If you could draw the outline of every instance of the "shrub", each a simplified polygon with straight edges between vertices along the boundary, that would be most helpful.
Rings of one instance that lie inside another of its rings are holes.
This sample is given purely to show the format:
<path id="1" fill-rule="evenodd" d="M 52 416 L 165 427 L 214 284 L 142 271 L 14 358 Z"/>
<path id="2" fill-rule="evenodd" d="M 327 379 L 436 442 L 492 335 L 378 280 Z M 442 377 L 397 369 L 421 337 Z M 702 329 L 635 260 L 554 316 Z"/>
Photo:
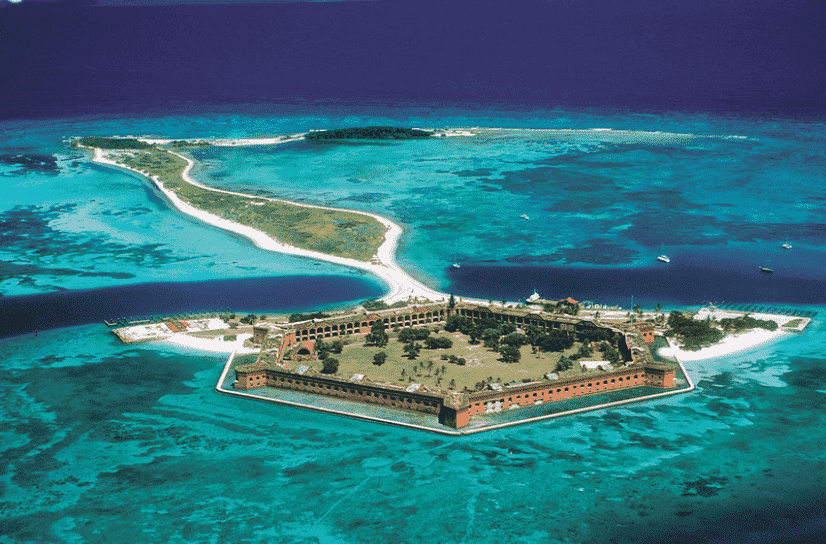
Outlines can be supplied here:
<path id="1" fill-rule="evenodd" d="M 327 374 L 335 374 L 338 370 L 339 366 L 339 362 L 336 358 L 328 357 L 323 361 L 323 366 L 322 373 Z"/>
<path id="2" fill-rule="evenodd" d="M 453 343 L 451 339 L 447 338 L 439 338 L 429 337 L 424 340 L 424 345 L 426 349 L 448 349 L 452 347 Z"/>

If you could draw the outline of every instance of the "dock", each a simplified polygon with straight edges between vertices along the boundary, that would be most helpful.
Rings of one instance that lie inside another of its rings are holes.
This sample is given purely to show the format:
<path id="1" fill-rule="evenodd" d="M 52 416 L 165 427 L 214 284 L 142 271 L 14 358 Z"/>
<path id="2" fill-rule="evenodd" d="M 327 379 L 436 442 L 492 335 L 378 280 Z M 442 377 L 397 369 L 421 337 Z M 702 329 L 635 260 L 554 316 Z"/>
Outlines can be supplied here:
<path id="1" fill-rule="evenodd" d="M 746 313 L 758 313 L 796 317 L 809 318 L 814 318 L 819 312 L 810 310 L 802 310 L 789 307 L 772 306 L 770 305 L 729 303 L 724 302 L 718 304 L 714 304 L 717 308 Z"/>
<path id="2" fill-rule="evenodd" d="M 802 310 L 786 307 L 780 307 L 768 305 L 727 303 L 723 302 L 712 306 L 716 308 L 734 314 L 751 315 L 756 318 L 763 316 L 770 318 L 776 322 L 784 331 L 791 332 L 802 332 L 811 322 L 813 318 L 817 315 L 818 311 Z"/>

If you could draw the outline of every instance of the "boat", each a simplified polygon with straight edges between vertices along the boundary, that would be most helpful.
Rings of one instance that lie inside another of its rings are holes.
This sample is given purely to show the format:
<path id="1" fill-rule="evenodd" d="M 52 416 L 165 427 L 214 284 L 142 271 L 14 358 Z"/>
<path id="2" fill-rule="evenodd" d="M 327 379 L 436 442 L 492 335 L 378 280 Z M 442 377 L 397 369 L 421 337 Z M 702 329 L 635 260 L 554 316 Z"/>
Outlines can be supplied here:
<path id="1" fill-rule="evenodd" d="M 773 273 L 773 270 L 767 267 L 760 266 L 759 268 L 762 272 L 767 273 Z"/>
<path id="2" fill-rule="evenodd" d="M 530 219 L 528 215 L 527 214 L 523 214 L 519 217 L 525 220 L 529 220 Z"/>
<path id="3" fill-rule="evenodd" d="M 666 263 L 670 263 L 670 259 L 663 251 L 663 245 L 661 244 L 659 257 L 658 255 L 657 259 L 658 261 Z"/>
<path id="4" fill-rule="evenodd" d="M 527 304 L 528 303 L 533 303 L 541 299 L 541 294 L 540 294 L 535 290 L 533 294 L 526 299 Z"/>
<path id="5" fill-rule="evenodd" d="M 460 268 L 460 264 L 458 263 L 454 263 L 453 262 L 452 267 L 458 269 Z"/>
<path id="6" fill-rule="evenodd" d="M 782 247 L 785 249 L 792 249 L 793 246 L 787 242 L 783 243 L 781 247 Z"/>

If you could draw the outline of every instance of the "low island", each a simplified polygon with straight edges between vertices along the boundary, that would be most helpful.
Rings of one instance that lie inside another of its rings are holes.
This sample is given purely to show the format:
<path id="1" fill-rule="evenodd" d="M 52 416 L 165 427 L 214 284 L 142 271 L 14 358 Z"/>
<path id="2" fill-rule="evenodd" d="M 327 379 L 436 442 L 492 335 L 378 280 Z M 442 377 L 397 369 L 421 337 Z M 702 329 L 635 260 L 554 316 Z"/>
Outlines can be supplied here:
<path id="1" fill-rule="evenodd" d="M 217 385 L 217 391 L 451 434 L 473 432 L 685 392 L 695 388 L 680 361 L 719 355 L 747 348 L 808 324 L 808 318 L 723 312 L 713 307 L 690 316 L 674 310 L 667 319 L 663 313 L 622 312 L 584 308 L 571 298 L 555 301 L 516 303 L 457 300 L 414 281 L 395 261 L 395 250 L 401 227 L 376 214 L 295 203 L 208 187 L 188 176 L 195 162 L 181 153 L 189 148 L 216 145 L 276 144 L 305 138 L 312 140 L 370 139 L 383 140 L 473 135 L 467 132 L 434 132 L 392 127 L 365 127 L 313 132 L 297 136 L 252 140 L 222 141 L 87 137 L 76 140 L 75 145 L 92 150 L 96 162 L 142 174 L 177 209 L 201 221 L 246 236 L 264 249 L 319 259 L 365 270 L 378 276 L 390 287 L 386 295 L 345 313 L 295 315 L 284 321 L 247 316 L 240 324 L 233 315 L 169 320 L 115 329 L 124 343 L 165 340 L 200 349 L 232 352 Z"/>
<path id="2" fill-rule="evenodd" d="M 404 140 L 429 138 L 434 136 L 434 132 L 417 129 L 409 128 L 385 126 L 369 126 L 365 127 L 344 128 L 314 131 L 307 133 L 304 138 L 311 141 L 326 140 L 343 140 L 356 139 L 379 140 Z"/>
<path id="3" fill-rule="evenodd" d="M 187 146 L 276 144 L 302 139 L 307 135 L 269 139 L 209 142 L 202 140 L 161 140 L 142 138 L 86 137 L 75 140 L 74 145 L 92 150 L 95 162 L 128 170 L 146 176 L 166 199 L 181 212 L 217 227 L 245 236 L 263 249 L 322 260 L 367 271 L 377 276 L 389 286 L 389 291 L 382 299 L 390 303 L 402 300 L 445 300 L 446 295 L 425 286 L 408 275 L 395 261 L 395 250 L 402 228 L 388 219 L 371 213 L 289 202 L 284 200 L 251 195 L 209 187 L 193 180 L 188 174 L 194 165 L 193 159 L 180 154 Z"/>

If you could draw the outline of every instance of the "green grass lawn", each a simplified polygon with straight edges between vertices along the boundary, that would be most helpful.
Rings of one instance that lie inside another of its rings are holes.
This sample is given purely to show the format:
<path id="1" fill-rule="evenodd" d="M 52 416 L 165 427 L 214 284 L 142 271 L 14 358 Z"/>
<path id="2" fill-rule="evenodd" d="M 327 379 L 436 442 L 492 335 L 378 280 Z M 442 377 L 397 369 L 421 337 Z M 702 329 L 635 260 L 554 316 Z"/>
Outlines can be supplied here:
<path id="1" fill-rule="evenodd" d="M 504 384 L 514 381 L 536 380 L 553 371 L 561 378 L 583 375 L 577 363 L 569 370 L 562 372 L 556 370 L 557 363 L 563 355 L 570 356 L 578 351 L 579 343 L 564 352 L 541 353 L 533 354 L 530 345 L 520 348 L 521 358 L 518 363 L 506 363 L 500 360 L 500 354 L 492 351 L 481 344 L 470 344 L 466 335 L 442 331 L 431 336 L 453 339 L 453 346 L 448 349 L 422 350 L 416 359 L 410 361 L 403 351 L 403 346 L 391 332 L 389 344 L 383 348 L 364 345 L 364 334 L 350 337 L 341 354 L 330 354 L 339 361 L 338 375 L 348 378 L 355 374 L 363 374 L 375 382 L 387 382 L 399 385 L 414 383 L 421 383 L 432 389 L 448 390 L 452 379 L 456 385 L 450 389 L 461 391 L 466 387 L 473 391 L 479 382 L 486 381 Z M 450 363 L 440 358 L 444 354 L 464 358 L 468 363 L 464 366 Z M 385 365 L 379 366 L 372 364 L 374 354 L 384 351 L 388 356 Z M 587 360 L 600 360 L 604 358 L 596 350 L 593 356 L 589 356 Z M 321 362 L 313 364 L 320 368 Z"/>

